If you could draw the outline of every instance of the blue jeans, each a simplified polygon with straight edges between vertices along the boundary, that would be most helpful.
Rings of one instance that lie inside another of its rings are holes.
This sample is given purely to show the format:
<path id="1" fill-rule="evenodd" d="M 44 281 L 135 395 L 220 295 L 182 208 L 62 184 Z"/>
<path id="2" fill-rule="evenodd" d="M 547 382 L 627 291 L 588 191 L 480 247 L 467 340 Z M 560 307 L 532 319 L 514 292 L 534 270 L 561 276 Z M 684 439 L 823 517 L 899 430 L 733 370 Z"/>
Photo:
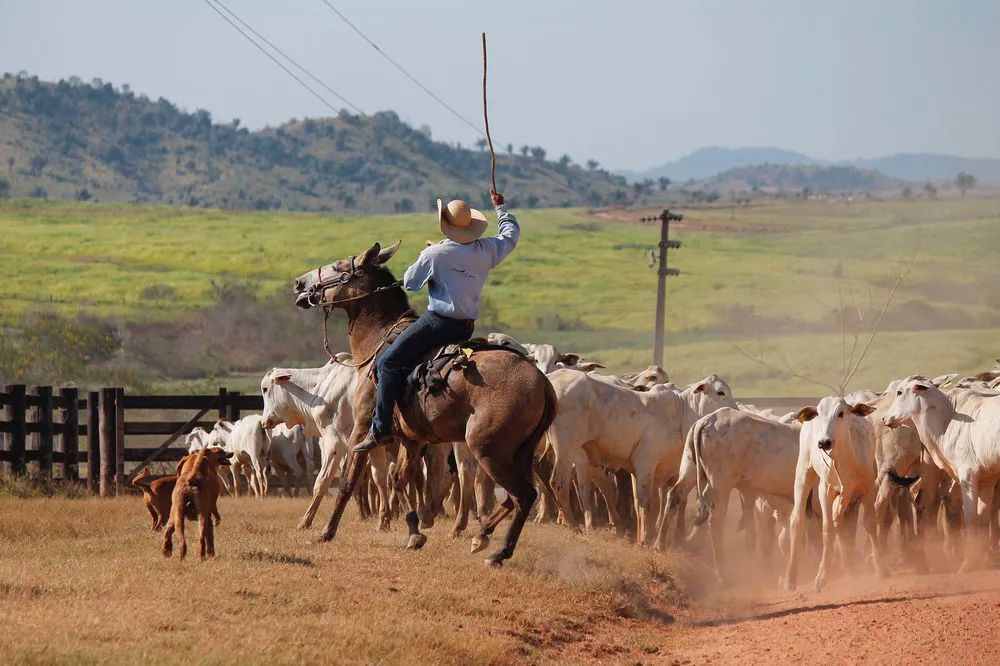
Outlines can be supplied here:
<path id="1" fill-rule="evenodd" d="M 474 331 L 474 321 L 452 319 L 427 311 L 401 333 L 397 339 L 383 351 L 376 361 L 377 401 L 373 414 L 372 430 L 377 438 L 393 433 L 393 413 L 399 399 L 404 391 L 407 377 L 429 352 L 437 347 L 468 340 Z"/>

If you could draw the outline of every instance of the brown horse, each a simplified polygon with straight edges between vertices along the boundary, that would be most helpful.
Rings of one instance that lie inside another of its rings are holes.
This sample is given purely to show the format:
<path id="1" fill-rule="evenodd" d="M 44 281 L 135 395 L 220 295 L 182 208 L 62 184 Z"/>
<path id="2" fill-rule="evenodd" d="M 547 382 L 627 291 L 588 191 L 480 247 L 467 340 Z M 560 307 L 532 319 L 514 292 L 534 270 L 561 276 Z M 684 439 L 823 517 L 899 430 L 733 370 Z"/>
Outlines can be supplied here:
<path id="1" fill-rule="evenodd" d="M 514 517 L 502 548 L 485 560 L 488 565 L 498 565 L 512 556 L 524 523 L 537 496 L 532 480 L 533 451 L 555 416 L 556 396 L 549 382 L 530 360 L 509 351 L 487 350 L 475 352 L 467 368 L 448 374 L 446 390 L 433 395 L 425 392 L 403 400 L 397 412 L 407 454 L 406 467 L 415 464 L 420 458 L 414 454 L 421 445 L 466 442 L 485 472 L 509 494 L 505 502 L 483 523 L 479 537 L 473 541 L 472 553 L 484 549 L 497 525 L 513 510 Z M 312 270 L 295 280 L 296 303 L 301 309 L 319 306 L 346 310 L 350 348 L 360 374 L 352 401 L 355 421 L 349 444 L 351 448 L 364 438 L 370 427 L 377 389 L 369 371 L 372 362 L 389 341 L 415 319 L 404 291 L 384 264 L 397 252 L 400 242 L 383 250 L 378 243 L 361 254 Z M 322 538 L 328 541 L 335 536 L 341 517 L 367 460 L 367 454 L 351 454 L 333 512 Z M 418 535 L 416 513 L 411 510 L 406 519 L 412 539 Z"/>

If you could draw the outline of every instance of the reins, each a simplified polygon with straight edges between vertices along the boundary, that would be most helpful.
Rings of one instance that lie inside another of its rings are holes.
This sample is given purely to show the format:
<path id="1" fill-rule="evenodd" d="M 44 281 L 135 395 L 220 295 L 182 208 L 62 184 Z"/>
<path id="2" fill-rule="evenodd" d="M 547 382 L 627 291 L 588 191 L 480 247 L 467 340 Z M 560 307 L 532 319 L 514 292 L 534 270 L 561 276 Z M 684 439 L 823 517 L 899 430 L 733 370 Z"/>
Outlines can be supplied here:
<path id="1" fill-rule="evenodd" d="M 316 305 L 322 307 L 324 311 L 323 326 L 323 347 L 333 363 L 356 368 L 363 367 L 372 361 L 387 343 L 388 338 L 400 323 L 408 317 L 412 318 L 414 314 L 412 310 L 408 310 L 401 315 L 388 330 L 383 340 L 371 355 L 362 362 L 357 364 L 339 361 L 331 351 L 328 338 L 328 321 L 335 307 L 347 303 L 364 299 L 385 291 L 391 290 L 402 286 L 402 280 L 397 280 L 390 284 L 378 287 L 369 292 L 346 298 L 328 301 L 322 300 L 322 295 Z M 353 279 L 364 275 L 364 269 L 356 267 L 356 256 L 350 257 L 351 271 L 339 271 L 333 276 L 323 279 L 322 274 L 322 266 L 317 268 L 317 281 L 310 289 L 310 300 L 315 293 L 325 294 L 325 290 L 330 287 L 347 284 Z"/>

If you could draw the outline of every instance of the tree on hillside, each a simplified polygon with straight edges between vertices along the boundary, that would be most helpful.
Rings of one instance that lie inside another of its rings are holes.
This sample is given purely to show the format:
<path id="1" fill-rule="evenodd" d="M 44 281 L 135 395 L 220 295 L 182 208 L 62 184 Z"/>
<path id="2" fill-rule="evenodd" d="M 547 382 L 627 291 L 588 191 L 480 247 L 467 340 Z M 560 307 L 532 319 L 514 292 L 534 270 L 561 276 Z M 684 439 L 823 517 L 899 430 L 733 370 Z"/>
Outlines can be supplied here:
<path id="1" fill-rule="evenodd" d="M 659 177 L 657 180 L 659 187 L 659 191 L 666 191 L 671 183 L 671 179 L 667 177 Z"/>
<path id="2" fill-rule="evenodd" d="M 42 155 L 35 155 L 30 159 L 29 163 L 30 173 L 34 176 L 39 178 L 42 174 L 43 170 L 48 163 L 48 161 Z"/>
<path id="3" fill-rule="evenodd" d="M 955 183 L 964 198 L 967 190 L 972 189 L 976 186 L 976 179 L 974 175 L 963 171 L 958 174 L 955 180 Z"/>
<path id="4" fill-rule="evenodd" d="M 540 162 L 544 162 L 546 155 L 546 150 L 540 146 L 537 146 L 530 149 L 531 154 L 534 159 Z"/>
<path id="5" fill-rule="evenodd" d="M 475 145 L 480 151 L 484 151 L 488 145 L 488 141 L 484 138 L 479 138 L 481 139 L 476 140 Z"/>
<path id="6" fill-rule="evenodd" d="M 595 171 L 600 165 L 598 161 L 594 159 L 588 159 L 586 163 L 587 168 L 591 171 Z"/>
<path id="7" fill-rule="evenodd" d="M 931 182 L 927 182 L 923 188 L 926 195 L 929 199 L 936 199 L 937 195 L 937 189 Z"/>
<path id="8" fill-rule="evenodd" d="M 568 154 L 564 154 L 559 158 L 558 163 L 559 167 L 561 171 L 566 171 L 569 167 L 571 162 L 571 158 Z"/>
<path id="9" fill-rule="evenodd" d="M 531 152 L 531 148 L 527 145 L 522 145 L 519 149 L 523 157 L 527 158 L 530 152 Z"/>
<path id="10" fill-rule="evenodd" d="M 511 142 L 506 145 L 506 150 L 509 156 L 512 156 L 514 152 L 514 146 Z"/>

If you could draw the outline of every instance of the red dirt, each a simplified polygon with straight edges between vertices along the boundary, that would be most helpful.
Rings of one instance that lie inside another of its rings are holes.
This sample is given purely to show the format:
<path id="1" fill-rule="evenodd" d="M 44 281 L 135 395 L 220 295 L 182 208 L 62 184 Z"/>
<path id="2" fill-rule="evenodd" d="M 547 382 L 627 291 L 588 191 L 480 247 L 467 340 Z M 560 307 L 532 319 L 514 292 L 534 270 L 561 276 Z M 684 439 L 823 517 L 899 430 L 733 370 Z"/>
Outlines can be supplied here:
<path id="1" fill-rule="evenodd" d="M 1000 663 L 1000 570 L 992 569 L 968 574 L 896 575 L 882 581 L 873 575 L 830 579 L 826 590 L 818 594 L 811 590 L 811 579 L 804 577 L 801 590 L 794 592 L 739 590 L 697 603 L 670 625 L 637 619 L 593 628 L 589 636 L 559 657 L 575 661 L 606 660 L 640 663 L 698 664 L 707 663 L 792 663 L 816 660 L 827 663 Z"/>

